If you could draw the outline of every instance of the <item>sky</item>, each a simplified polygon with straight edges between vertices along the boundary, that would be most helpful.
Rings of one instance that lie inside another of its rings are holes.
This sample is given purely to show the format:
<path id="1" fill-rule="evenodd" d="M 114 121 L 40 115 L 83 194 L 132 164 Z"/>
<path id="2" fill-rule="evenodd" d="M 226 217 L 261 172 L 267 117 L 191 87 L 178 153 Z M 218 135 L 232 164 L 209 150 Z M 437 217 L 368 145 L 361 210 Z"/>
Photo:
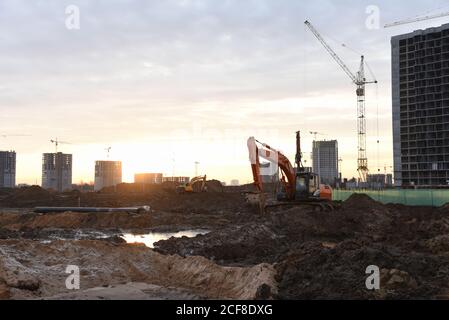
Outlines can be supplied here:
<path id="1" fill-rule="evenodd" d="M 199 173 L 227 182 L 236 178 L 242 183 L 252 181 L 246 141 L 250 135 L 280 150 L 294 161 L 296 131 L 301 130 L 304 155 L 309 166 L 313 137 L 309 132 L 319 132 L 318 139 L 338 140 L 343 177 L 357 176 L 357 127 L 355 86 L 304 25 L 306 19 L 312 23 L 354 73 L 358 70 L 360 53 L 364 54 L 379 84 L 367 86 L 367 134 L 370 172 L 391 172 L 392 158 L 390 37 L 449 22 L 449 17 L 384 29 L 384 24 L 428 13 L 449 11 L 449 1 L 433 0 L 366 1 L 362 0 L 123 0 L 0 0 L 0 135 L 11 135 L 0 139 L 0 150 L 15 150 L 17 154 L 17 183 L 41 184 L 41 154 L 56 150 L 50 140 L 57 138 L 69 144 L 59 144 L 59 151 L 74 154 L 73 183 L 94 181 L 94 161 L 107 159 L 106 148 L 111 147 L 110 159 L 123 161 L 124 182 L 132 182 L 135 172 L 161 172 L 167 175 L 195 176 L 195 161 L 199 162 Z M 75 23 L 73 11 L 65 11 L 74 6 L 79 10 L 79 29 Z M 372 14 L 372 5 L 379 9 L 378 29 Z"/>

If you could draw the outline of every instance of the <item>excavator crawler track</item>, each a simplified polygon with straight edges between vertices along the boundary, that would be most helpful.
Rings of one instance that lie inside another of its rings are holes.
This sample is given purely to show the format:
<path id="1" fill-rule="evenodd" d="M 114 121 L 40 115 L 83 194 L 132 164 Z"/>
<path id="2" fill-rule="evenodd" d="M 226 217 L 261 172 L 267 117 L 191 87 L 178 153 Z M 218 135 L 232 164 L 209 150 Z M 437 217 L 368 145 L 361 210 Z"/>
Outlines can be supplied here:
<path id="1" fill-rule="evenodd" d="M 322 201 L 316 200 L 318 201 L 297 201 L 279 202 L 268 204 L 265 207 L 266 209 L 279 207 L 286 206 L 296 207 L 299 206 L 310 207 L 314 209 L 314 211 L 321 212 L 330 212 L 338 209 L 338 204 L 335 203 L 331 201 Z"/>

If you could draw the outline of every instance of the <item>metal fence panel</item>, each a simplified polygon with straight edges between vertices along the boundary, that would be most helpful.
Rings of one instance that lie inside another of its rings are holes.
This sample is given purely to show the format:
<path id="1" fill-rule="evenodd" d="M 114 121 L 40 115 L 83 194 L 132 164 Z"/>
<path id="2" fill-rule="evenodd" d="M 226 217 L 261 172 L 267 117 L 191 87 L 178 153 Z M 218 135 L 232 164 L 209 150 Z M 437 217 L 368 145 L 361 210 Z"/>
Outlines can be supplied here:
<path id="1" fill-rule="evenodd" d="M 353 193 L 365 194 L 375 200 L 385 204 L 389 203 L 409 205 L 412 206 L 442 206 L 449 202 L 449 190 L 433 189 L 409 190 L 343 190 L 335 189 L 333 192 L 333 200 L 340 201 L 346 201 Z"/>

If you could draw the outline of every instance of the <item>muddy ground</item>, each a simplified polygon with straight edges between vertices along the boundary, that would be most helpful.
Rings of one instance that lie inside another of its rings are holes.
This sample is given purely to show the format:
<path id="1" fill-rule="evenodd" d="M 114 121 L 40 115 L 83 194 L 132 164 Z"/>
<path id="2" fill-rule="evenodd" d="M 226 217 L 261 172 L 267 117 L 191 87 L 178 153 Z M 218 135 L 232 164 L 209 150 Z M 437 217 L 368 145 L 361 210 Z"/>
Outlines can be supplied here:
<path id="1" fill-rule="evenodd" d="M 305 207 L 284 207 L 273 209 L 263 217 L 247 204 L 241 190 L 224 189 L 203 193 L 178 195 L 170 188 L 151 188 L 140 191 L 130 189 L 112 192 L 83 194 L 74 193 L 53 194 L 36 187 L 18 192 L 0 191 L 0 232 L 0 298 L 115 298 L 121 294 L 142 298 L 218 298 L 331 299 L 449 299 L 449 206 L 438 208 L 383 205 L 363 195 L 355 195 L 332 212 L 317 212 Z M 74 205 L 79 197 L 83 205 L 118 206 L 151 205 L 153 211 L 149 214 L 107 213 L 92 213 L 34 214 L 26 207 L 31 205 Z M 118 236 L 124 232 L 146 233 L 150 231 L 178 231 L 198 228 L 210 230 L 209 234 L 188 238 L 174 238 L 157 242 L 154 250 L 145 247 L 127 244 Z M 79 294 L 68 292 L 62 285 L 65 276 L 63 268 L 68 263 L 82 265 L 83 290 Z M 378 266 L 381 271 L 380 290 L 370 291 L 366 289 L 366 268 L 371 265 Z M 175 277 L 173 269 L 181 275 Z M 98 231 L 104 236 L 95 236 Z"/>

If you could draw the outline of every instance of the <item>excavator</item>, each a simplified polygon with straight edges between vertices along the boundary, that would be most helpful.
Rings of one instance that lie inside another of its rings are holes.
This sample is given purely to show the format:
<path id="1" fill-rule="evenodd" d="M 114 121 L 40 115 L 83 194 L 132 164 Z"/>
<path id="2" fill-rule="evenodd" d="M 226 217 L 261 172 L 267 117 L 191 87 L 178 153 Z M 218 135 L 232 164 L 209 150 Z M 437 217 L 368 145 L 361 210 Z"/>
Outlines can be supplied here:
<path id="1" fill-rule="evenodd" d="M 301 140 L 299 130 L 296 134 L 296 155 L 295 159 L 296 165 L 296 170 L 292 165 L 286 156 L 279 151 L 257 140 L 253 137 L 249 138 L 247 143 L 254 182 L 257 192 L 250 197 L 249 202 L 258 203 L 261 213 L 264 213 L 266 208 L 270 207 L 286 205 L 305 205 L 312 206 L 321 210 L 333 210 L 332 201 L 332 188 L 328 185 L 321 185 L 317 174 L 306 171 L 302 163 Z M 278 166 L 281 173 L 281 187 L 276 196 L 277 203 L 268 204 L 264 190 L 261 174 L 259 157 L 260 157 Z"/>
<path id="2" fill-rule="evenodd" d="M 196 191 L 193 186 L 197 184 L 197 183 L 201 183 L 199 190 L 199 192 L 206 192 L 207 190 L 206 182 L 207 180 L 207 176 L 205 175 L 203 176 L 198 176 L 191 179 L 188 183 L 181 185 L 176 188 L 177 193 L 192 193 Z"/>

